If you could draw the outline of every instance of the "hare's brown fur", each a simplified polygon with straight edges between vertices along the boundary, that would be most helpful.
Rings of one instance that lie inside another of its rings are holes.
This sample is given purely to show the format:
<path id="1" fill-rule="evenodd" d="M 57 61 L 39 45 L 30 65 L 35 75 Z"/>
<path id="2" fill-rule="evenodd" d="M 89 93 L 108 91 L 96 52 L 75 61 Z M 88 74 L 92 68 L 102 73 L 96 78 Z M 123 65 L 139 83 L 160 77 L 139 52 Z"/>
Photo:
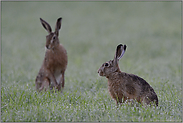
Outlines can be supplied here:
<path id="1" fill-rule="evenodd" d="M 61 28 L 56 29 L 54 33 L 51 32 L 51 28 L 48 23 L 46 23 L 43 19 L 44 24 L 48 24 L 45 26 L 44 25 L 45 29 L 49 32 L 49 34 L 46 38 L 46 51 L 44 60 L 35 81 L 36 85 L 36 89 L 41 92 L 44 88 L 46 91 L 49 87 L 51 90 L 54 86 L 55 89 L 61 90 L 61 87 L 64 88 L 64 75 L 67 65 L 68 60 L 66 51 L 62 44 L 59 43 L 58 34 L 58 30 Z M 56 27 L 59 26 L 58 21 Z M 59 22 L 59 19 L 58 20 Z M 49 27 L 46 27 L 47 26 Z"/>
<path id="2" fill-rule="evenodd" d="M 118 56 L 119 53 L 116 52 L 116 58 L 115 56 L 114 60 L 111 60 L 105 63 L 99 68 L 98 72 L 100 76 L 106 76 L 106 77 L 108 80 L 108 89 L 112 98 L 116 101 L 117 105 L 119 103 L 123 103 L 126 101 L 136 100 L 138 102 L 144 105 L 144 104 L 148 104 L 155 103 L 158 107 L 158 99 L 156 94 L 154 91 L 154 90 L 144 79 L 137 76 L 133 74 L 129 74 L 124 72 L 121 72 L 118 65 L 118 60 L 120 59 L 116 59 L 121 56 Z M 125 47 L 125 49 L 124 52 L 126 49 Z M 122 44 L 121 46 L 123 46 Z"/>
<path id="3" fill-rule="evenodd" d="M 120 72 L 113 73 L 108 79 L 108 87 L 111 97 L 117 101 L 116 103 L 122 103 L 126 101 L 128 101 L 128 99 L 132 99 L 137 101 L 143 104 L 144 103 L 148 104 L 152 101 L 155 101 L 156 105 L 158 105 L 157 97 L 156 94 L 151 86 L 143 79 L 137 76 L 132 74 L 128 74 L 124 72 L 118 71 Z M 148 98 L 150 99 L 145 99 Z"/>

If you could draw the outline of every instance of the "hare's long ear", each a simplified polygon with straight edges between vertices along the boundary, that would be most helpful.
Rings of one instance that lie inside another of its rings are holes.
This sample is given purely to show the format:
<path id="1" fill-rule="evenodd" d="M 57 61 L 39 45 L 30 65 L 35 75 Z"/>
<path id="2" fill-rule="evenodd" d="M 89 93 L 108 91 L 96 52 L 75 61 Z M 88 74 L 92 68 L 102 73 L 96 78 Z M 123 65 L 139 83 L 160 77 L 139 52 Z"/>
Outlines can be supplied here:
<path id="1" fill-rule="evenodd" d="M 58 18 L 56 24 L 55 28 L 55 32 L 57 35 L 58 36 L 59 35 L 59 31 L 61 28 L 61 24 L 62 18 Z"/>
<path id="2" fill-rule="evenodd" d="M 40 19 L 41 23 L 45 29 L 46 29 L 49 34 L 53 31 L 52 30 L 50 26 L 46 21 L 41 18 Z"/>
<path id="3" fill-rule="evenodd" d="M 115 63 L 118 64 L 119 59 L 121 59 L 124 54 L 126 50 L 127 45 L 126 47 L 126 45 L 119 44 L 116 49 L 116 51 L 114 59 Z"/>

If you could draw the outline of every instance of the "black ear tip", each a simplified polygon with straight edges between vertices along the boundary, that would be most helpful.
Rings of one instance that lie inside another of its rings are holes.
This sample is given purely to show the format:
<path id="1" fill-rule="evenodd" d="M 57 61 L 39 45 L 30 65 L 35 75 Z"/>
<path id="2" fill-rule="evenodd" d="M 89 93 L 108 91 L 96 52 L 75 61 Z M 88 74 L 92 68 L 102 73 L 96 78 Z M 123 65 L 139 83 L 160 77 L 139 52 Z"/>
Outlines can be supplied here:
<path id="1" fill-rule="evenodd" d="M 123 46 L 124 45 L 120 44 L 117 46 L 117 49 Z"/>
<path id="2" fill-rule="evenodd" d="M 125 51 L 127 47 L 128 46 L 120 44 L 116 47 L 118 48 L 123 47 Z"/>
<path id="3" fill-rule="evenodd" d="M 127 46 L 125 44 L 124 46 L 124 50 L 126 50 Z"/>
<path id="4" fill-rule="evenodd" d="M 58 21 L 61 21 L 62 19 L 62 17 L 58 18 Z"/>

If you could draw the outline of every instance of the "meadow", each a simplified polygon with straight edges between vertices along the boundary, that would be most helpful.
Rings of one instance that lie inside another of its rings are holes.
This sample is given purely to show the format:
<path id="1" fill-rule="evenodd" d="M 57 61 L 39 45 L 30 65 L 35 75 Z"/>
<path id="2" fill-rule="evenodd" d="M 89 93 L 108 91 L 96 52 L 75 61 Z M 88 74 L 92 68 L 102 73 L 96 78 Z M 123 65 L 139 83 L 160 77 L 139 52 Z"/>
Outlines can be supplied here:
<path id="1" fill-rule="evenodd" d="M 136 122 L 140 121 L 163 122 L 167 121 L 176 122 L 182 122 L 182 97 L 181 92 L 182 88 L 181 77 L 181 10 L 181 2 L 21 2 L 9 2 L 1 1 L 1 85 L 1 122 L 59 122 L 76 121 L 80 122 L 85 121 L 92 122 L 126 122 L 124 121 Z M 121 71 L 135 74 L 145 79 L 154 89 L 158 96 L 159 102 L 159 106 L 155 107 L 129 106 L 127 103 L 117 107 L 114 100 L 112 100 L 108 92 L 107 79 L 98 75 L 97 70 L 106 61 L 113 59 L 116 47 L 120 43 L 127 45 L 127 50 L 123 57 L 119 62 Z M 53 93 L 49 92 L 38 93 L 35 89 L 35 79 L 41 66 L 45 52 L 45 41 L 47 33 L 40 23 L 40 17 L 46 20 L 54 29 L 57 18 L 62 17 L 62 26 L 59 37 L 61 42 L 67 50 L 68 56 L 68 66 L 65 75 L 65 87 L 63 93 Z"/>

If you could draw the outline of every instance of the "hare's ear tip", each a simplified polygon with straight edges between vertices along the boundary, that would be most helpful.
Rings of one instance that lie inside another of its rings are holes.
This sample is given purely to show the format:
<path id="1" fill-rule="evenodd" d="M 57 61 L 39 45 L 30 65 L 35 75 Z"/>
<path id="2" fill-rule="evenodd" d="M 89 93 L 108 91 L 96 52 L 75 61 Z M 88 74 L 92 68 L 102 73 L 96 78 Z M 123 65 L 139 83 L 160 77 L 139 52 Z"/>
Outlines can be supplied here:
<path id="1" fill-rule="evenodd" d="M 124 50 L 126 50 L 127 46 L 128 45 L 124 45 Z"/>
<path id="2" fill-rule="evenodd" d="M 126 43 L 125 45 L 119 44 L 118 47 L 123 47 L 124 49 L 125 51 L 127 47 Z"/>
<path id="3" fill-rule="evenodd" d="M 62 20 L 62 17 L 61 17 L 57 19 L 60 20 L 58 21 Z"/>
<path id="4" fill-rule="evenodd" d="M 124 45 L 120 44 L 117 46 L 117 49 L 123 46 Z"/>

